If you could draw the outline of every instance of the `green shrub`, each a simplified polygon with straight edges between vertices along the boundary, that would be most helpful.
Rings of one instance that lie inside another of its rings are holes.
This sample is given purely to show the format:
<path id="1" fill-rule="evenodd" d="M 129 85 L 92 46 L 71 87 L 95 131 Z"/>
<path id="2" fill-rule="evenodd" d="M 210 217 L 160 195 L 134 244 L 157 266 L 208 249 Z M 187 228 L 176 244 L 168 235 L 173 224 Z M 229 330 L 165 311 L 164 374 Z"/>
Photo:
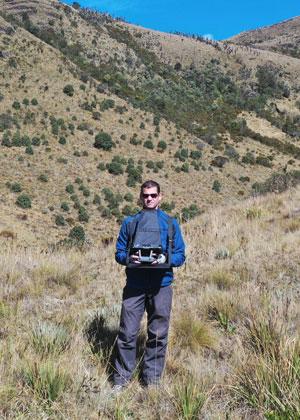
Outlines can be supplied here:
<path id="1" fill-rule="evenodd" d="M 178 149 L 175 154 L 174 157 L 178 159 L 182 162 L 186 162 L 185 161 L 188 157 L 188 149 L 182 148 L 183 149 Z"/>
<path id="2" fill-rule="evenodd" d="M 55 224 L 58 226 L 65 226 L 66 223 L 64 218 L 63 215 L 59 215 L 61 214 L 55 216 Z"/>
<path id="3" fill-rule="evenodd" d="M 74 88 L 71 84 L 67 84 L 63 89 L 63 93 L 71 97 L 74 95 Z"/>
<path id="4" fill-rule="evenodd" d="M 102 162 L 101 162 L 97 165 L 97 169 L 99 169 L 101 171 L 105 171 L 106 167 L 104 163 Z"/>
<path id="5" fill-rule="evenodd" d="M 38 102 L 36 98 L 34 98 L 31 100 L 31 104 L 34 106 L 38 105 Z"/>
<path id="6" fill-rule="evenodd" d="M 122 214 L 125 216 L 128 216 L 134 214 L 134 212 L 133 208 L 129 205 L 125 205 L 122 210 Z"/>
<path id="7" fill-rule="evenodd" d="M 14 101 L 12 105 L 12 107 L 16 110 L 20 110 L 21 106 L 20 102 L 18 101 Z"/>
<path id="8" fill-rule="evenodd" d="M 84 187 L 82 190 L 83 196 L 85 197 L 89 197 L 90 195 L 90 190 L 88 188 Z"/>
<path id="9" fill-rule="evenodd" d="M 269 158 L 264 156 L 259 156 L 257 157 L 256 158 L 256 164 L 258 164 L 266 167 L 271 168 L 273 165 Z"/>
<path id="10" fill-rule="evenodd" d="M 146 140 L 143 144 L 144 147 L 151 150 L 154 149 L 154 145 L 152 141 L 150 140 Z"/>
<path id="11" fill-rule="evenodd" d="M 108 208 L 104 208 L 101 213 L 101 216 L 104 218 L 110 219 L 112 218 L 112 214 L 110 209 Z"/>
<path id="12" fill-rule="evenodd" d="M 38 180 L 42 182 L 46 182 L 44 183 L 48 182 L 49 179 L 47 174 L 41 174 L 38 176 Z"/>
<path id="13" fill-rule="evenodd" d="M 190 158 L 196 160 L 198 160 L 202 158 L 202 152 L 198 150 L 194 151 L 193 149 L 190 153 Z"/>
<path id="14" fill-rule="evenodd" d="M 62 202 L 61 205 L 61 209 L 66 212 L 68 212 L 70 210 L 69 206 L 67 202 Z"/>
<path id="15" fill-rule="evenodd" d="M 219 192 L 221 191 L 221 184 L 218 180 L 214 180 L 213 184 L 212 189 L 213 190 L 218 193 Z"/>
<path id="16" fill-rule="evenodd" d="M 165 151 L 167 147 L 167 143 L 165 141 L 161 140 L 160 140 L 157 145 L 157 148 L 159 152 L 161 152 Z"/>
<path id="17" fill-rule="evenodd" d="M 189 172 L 189 165 L 186 161 L 185 163 L 183 163 L 181 167 L 181 171 L 187 173 Z"/>
<path id="18" fill-rule="evenodd" d="M 98 205 L 102 204 L 101 203 L 101 199 L 99 195 L 97 194 L 94 195 L 93 204 Z"/>
<path id="19" fill-rule="evenodd" d="M 80 206 L 79 205 L 78 212 L 78 220 L 81 222 L 86 222 L 86 224 L 89 220 L 89 216 L 85 208 L 86 207 Z"/>
<path id="20" fill-rule="evenodd" d="M 85 232 L 83 227 L 79 225 L 75 226 L 74 226 L 69 233 L 69 235 L 68 235 L 70 239 L 79 242 L 84 242 L 85 240 Z"/>
<path id="21" fill-rule="evenodd" d="M 239 181 L 243 182 L 243 183 L 251 181 L 249 180 L 251 179 L 247 176 L 241 176 L 239 179 Z"/>
<path id="22" fill-rule="evenodd" d="M 192 204 L 188 207 L 185 207 L 182 209 L 181 216 L 183 222 L 186 222 L 191 219 L 195 217 L 201 213 L 201 212 L 196 204 Z"/>
<path id="23" fill-rule="evenodd" d="M 142 144 L 142 141 L 135 136 L 133 136 L 132 138 L 131 136 L 130 143 L 131 144 L 136 146 Z"/>
<path id="24" fill-rule="evenodd" d="M 83 182 L 81 178 L 77 177 L 76 176 L 75 183 L 78 184 L 82 184 Z"/>
<path id="25" fill-rule="evenodd" d="M 160 117 L 158 116 L 154 116 L 153 121 L 153 125 L 158 127 L 160 124 Z"/>
<path id="26" fill-rule="evenodd" d="M 40 138 L 38 137 L 33 137 L 31 141 L 31 144 L 34 146 L 40 146 L 41 142 Z"/>
<path id="27" fill-rule="evenodd" d="M 27 146 L 25 149 L 25 153 L 31 155 L 35 154 L 34 153 L 33 149 L 31 145 Z"/>
<path id="28" fill-rule="evenodd" d="M 253 165 L 255 164 L 255 157 L 252 152 L 248 152 L 244 155 L 246 156 L 243 156 L 242 161 L 243 163 Z"/>
<path id="29" fill-rule="evenodd" d="M 18 196 L 16 202 L 17 205 L 22 208 L 25 209 L 31 208 L 31 201 L 30 197 L 26 194 L 22 194 Z"/>
<path id="30" fill-rule="evenodd" d="M 62 135 L 59 139 L 59 144 L 64 145 L 66 144 L 66 138 L 63 136 Z"/>
<path id="31" fill-rule="evenodd" d="M 22 102 L 25 106 L 28 106 L 30 102 L 28 98 L 24 98 Z"/>
<path id="32" fill-rule="evenodd" d="M 14 183 L 10 184 L 10 190 L 13 192 L 20 192 L 22 191 L 22 187 L 20 183 Z"/>
<path id="33" fill-rule="evenodd" d="M 100 106 L 100 110 L 103 111 L 113 108 L 114 108 L 115 104 L 114 100 L 110 99 L 105 99 L 101 102 Z"/>
<path id="34" fill-rule="evenodd" d="M 106 164 L 106 167 L 109 173 L 115 175 L 120 175 L 124 173 L 123 167 L 120 163 L 116 162 L 113 162 Z"/>
<path id="35" fill-rule="evenodd" d="M 146 162 L 146 167 L 149 169 L 154 169 L 156 165 L 154 164 L 156 163 L 151 160 Z"/>
<path id="36" fill-rule="evenodd" d="M 132 195 L 129 191 L 129 193 L 127 193 L 124 195 L 124 199 L 128 202 L 133 202 L 134 198 L 133 193 Z"/>
<path id="37" fill-rule="evenodd" d="M 100 149 L 107 150 L 105 151 L 110 151 L 114 145 L 114 141 L 113 143 L 111 136 L 107 133 L 103 132 L 99 132 L 95 137 L 94 147 Z"/>
<path id="38" fill-rule="evenodd" d="M 168 212 L 170 212 L 175 209 L 175 204 L 172 200 L 172 202 L 168 203 L 170 202 L 163 202 L 160 206 L 161 210 Z"/>
<path id="39" fill-rule="evenodd" d="M 92 114 L 92 118 L 97 121 L 99 121 L 101 118 L 101 113 L 97 111 L 94 111 Z"/>
<path id="40" fill-rule="evenodd" d="M 67 193 L 72 194 L 74 194 L 74 186 L 72 184 L 68 184 L 65 189 Z"/>

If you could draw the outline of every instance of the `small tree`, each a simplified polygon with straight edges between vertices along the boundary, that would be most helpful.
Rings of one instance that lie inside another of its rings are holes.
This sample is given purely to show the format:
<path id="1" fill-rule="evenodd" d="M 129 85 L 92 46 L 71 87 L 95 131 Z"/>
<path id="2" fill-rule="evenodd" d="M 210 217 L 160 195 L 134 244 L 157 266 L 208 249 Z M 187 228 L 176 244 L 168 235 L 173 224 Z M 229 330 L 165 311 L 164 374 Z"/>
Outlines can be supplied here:
<path id="1" fill-rule="evenodd" d="M 110 151 L 114 145 L 114 144 L 111 137 L 108 133 L 103 132 L 99 132 L 95 137 L 94 147 L 100 149 L 107 150 L 105 151 Z"/>
<path id="2" fill-rule="evenodd" d="M 74 88 L 71 84 L 67 84 L 63 89 L 63 93 L 67 95 L 68 96 L 72 97 L 74 94 Z"/>
<path id="3" fill-rule="evenodd" d="M 152 150 L 154 147 L 153 142 L 150 140 L 146 140 L 143 145 L 144 147 Z"/>

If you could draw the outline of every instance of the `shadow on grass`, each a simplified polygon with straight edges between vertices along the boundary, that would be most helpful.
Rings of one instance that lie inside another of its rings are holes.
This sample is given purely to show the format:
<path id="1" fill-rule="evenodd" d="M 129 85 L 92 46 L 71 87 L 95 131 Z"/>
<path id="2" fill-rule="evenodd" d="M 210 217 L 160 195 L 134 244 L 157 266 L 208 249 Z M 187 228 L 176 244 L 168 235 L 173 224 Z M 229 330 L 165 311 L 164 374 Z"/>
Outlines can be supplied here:
<path id="1" fill-rule="evenodd" d="M 110 328 L 107 324 L 105 317 L 101 314 L 96 314 L 84 330 L 84 334 L 90 346 L 92 353 L 97 355 L 101 355 L 104 359 L 106 363 L 106 370 L 110 380 L 112 380 L 112 376 L 114 371 L 114 362 L 117 354 L 117 350 L 116 345 L 118 333 L 118 329 L 114 328 Z M 139 334 L 137 341 L 137 350 L 138 370 L 142 363 L 146 338 L 143 332 Z"/>

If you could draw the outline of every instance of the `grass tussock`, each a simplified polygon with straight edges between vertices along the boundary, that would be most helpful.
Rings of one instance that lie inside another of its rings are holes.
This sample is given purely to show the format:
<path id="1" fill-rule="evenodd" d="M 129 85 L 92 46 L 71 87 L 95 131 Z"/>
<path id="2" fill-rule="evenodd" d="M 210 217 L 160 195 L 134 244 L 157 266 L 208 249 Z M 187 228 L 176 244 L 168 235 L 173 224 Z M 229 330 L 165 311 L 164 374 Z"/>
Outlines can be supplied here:
<path id="1" fill-rule="evenodd" d="M 174 321 L 173 328 L 173 341 L 176 340 L 177 344 L 180 342 L 180 347 L 191 350 L 193 352 L 197 352 L 205 348 L 212 349 L 216 348 L 217 344 L 217 337 L 216 333 L 211 325 L 207 322 L 198 319 L 190 313 L 184 312 Z"/>
<path id="2" fill-rule="evenodd" d="M 204 405 L 207 399 L 207 395 L 203 391 L 201 387 L 194 379 L 189 377 L 184 379 L 182 383 L 175 385 L 174 403 L 176 410 L 177 417 L 186 420 L 194 420 L 200 418 L 201 412 Z"/>
<path id="3" fill-rule="evenodd" d="M 220 269 L 211 273 L 208 279 L 209 283 L 214 284 L 216 285 L 218 289 L 223 290 L 230 289 L 236 282 L 236 280 L 234 276 L 229 270 Z"/>
<path id="4" fill-rule="evenodd" d="M 275 354 L 272 350 L 269 354 L 262 354 L 255 356 L 250 356 L 246 363 L 239 369 L 236 379 L 236 383 L 232 388 L 236 398 L 256 410 L 264 413 L 266 419 L 296 419 L 300 417 L 300 397 L 299 393 L 300 385 L 300 348 L 299 343 L 287 343 L 281 346 Z"/>
<path id="5" fill-rule="evenodd" d="M 45 322 L 40 322 L 34 326 L 33 326 L 30 339 L 33 349 L 42 357 L 46 357 L 51 355 L 56 356 L 60 354 L 65 351 L 68 347 L 70 343 L 71 338 L 69 332 L 62 326 L 49 323 Z"/>
<path id="6" fill-rule="evenodd" d="M 30 362 L 21 369 L 21 377 L 25 385 L 29 387 L 38 398 L 51 403 L 52 402 L 60 398 L 67 389 L 71 383 L 71 379 L 69 374 L 65 370 L 58 366 L 54 362 L 48 361 L 39 363 L 37 362 Z"/>

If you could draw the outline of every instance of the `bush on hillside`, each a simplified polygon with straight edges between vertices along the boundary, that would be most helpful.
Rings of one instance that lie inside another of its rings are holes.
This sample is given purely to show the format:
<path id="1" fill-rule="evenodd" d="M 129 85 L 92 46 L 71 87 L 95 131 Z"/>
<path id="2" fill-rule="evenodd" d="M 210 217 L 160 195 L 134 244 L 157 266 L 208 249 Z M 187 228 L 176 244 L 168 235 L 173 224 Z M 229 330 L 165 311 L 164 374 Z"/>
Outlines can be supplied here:
<path id="1" fill-rule="evenodd" d="M 98 149 L 102 149 L 106 151 L 110 151 L 114 145 L 114 143 L 112 140 L 111 136 L 107 133 L 103 132 L 99 132 L 95 137 L 94 147 Z"/>
<path id="2" fill-rule="evenodd" d="M 85 240 L 85 232 L 83 227 L 79 225 L 75 226 L 74 226 L 69 233 L 69 235 L 68 235 L 71 240 L 78 242 L 84 242 Z"/>
<path id="3" fill-rule="evenodd" d="M 196 204 L 192 204 L 188 207 L 184 207 L 181 212 L 181 218 L 183 222 L 186 222 L 191 219 L 195 217 L 200 214 L 202 213 Z"/>
<path id="4" fill-rule="evenodd" d="M 22 191 L 22 187 L 20 183 L 15 182 L 15 183 L 10 184 L 10 190 L 13 192 L 18 193 L 16 192 L 20 192 Z"/>
<path id="5" fill-rule="evenodd" d="M 16 202 L 17 205 L 22 208 L 25 209 L 31 208 L 31 201 L 30 197 L 26 194 L 22 194 L 18 196 Z"/>
<path id="6" fill-rule="evenodd" d="M 73 85 L 69 84 L 67 84 L 63 89 L 63 93 L 67 95 L 68 96 L 72 97 L 74 94 L 74 89 Z"/>
<path id="7" fill-rule="evenodd" d="M 150 140 L 146 140 L 143 144 L 144 147 L 151 150 L 154 149 L 154 145 L 152 141 Z"/>
<path id="8" fill-rule="evenodd" d="M 64 215 L 59 215 L 61 214 L 55 216 L 55 224 L 58 226 L 65 226 L 66 224 L 65 220 L 63 216 Z"/>
<path id="9" fill-rule="evenodd" d="M 212 189 L 213 190 L 218 193 L 219 191 L 220 193 L 221 188 L 221 184 L 218 180 L 214 180 L 213 184 Z"/>

